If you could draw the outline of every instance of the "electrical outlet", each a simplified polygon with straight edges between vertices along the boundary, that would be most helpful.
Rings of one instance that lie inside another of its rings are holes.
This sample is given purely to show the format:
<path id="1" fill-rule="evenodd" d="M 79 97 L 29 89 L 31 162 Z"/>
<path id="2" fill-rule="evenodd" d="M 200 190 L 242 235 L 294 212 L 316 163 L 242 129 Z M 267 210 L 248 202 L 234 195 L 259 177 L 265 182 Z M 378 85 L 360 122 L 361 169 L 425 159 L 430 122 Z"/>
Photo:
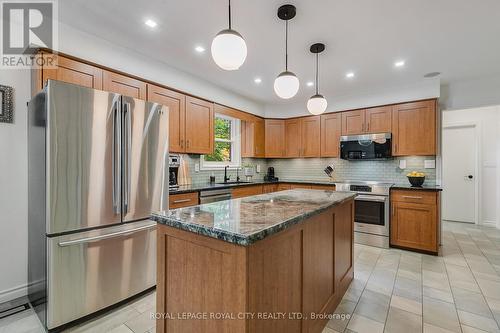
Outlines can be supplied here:
<path id="1" fill-rule="evenodd" d="M 434 169 L 436 168 L 435 161 L 436 160 L 425 160 L 424 163 L 424 168 L 427 169 Z"/>
<path id="2" fill-rule="evenodd" d="M 399 161 L 399 168 L 403 170 L 404 169 L 406 169 L 407 165 L 407 161 L 404 159 L 403 159 Z"/>
<path id="3" fill-rule="evenodd" d="M 257 164 L 256 167 L 256 172 L 259 173 L 261 172 L 260 164 Z"/>
<path id="4" fill-rule="evenodd" d="M 200 171 L 200 167 L 199 163 L 195 163 L 195 172 L 199 172 Z"/>

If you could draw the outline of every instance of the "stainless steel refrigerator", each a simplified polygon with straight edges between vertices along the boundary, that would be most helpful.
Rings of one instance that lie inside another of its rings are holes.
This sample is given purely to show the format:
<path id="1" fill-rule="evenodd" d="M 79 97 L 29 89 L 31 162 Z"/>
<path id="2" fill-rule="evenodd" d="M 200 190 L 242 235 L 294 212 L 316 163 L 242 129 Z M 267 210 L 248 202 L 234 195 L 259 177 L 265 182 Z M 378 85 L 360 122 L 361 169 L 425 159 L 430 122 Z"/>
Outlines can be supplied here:
<path id="1" fill-rule="evenodd" d="M 168 209 L 168 107 L 116 94 L 56 81 L 48 81 L 46 87 L 31 100 L 28 107 L 29 205 L 29 297 L 38 315 L 48 329 L 53 329 L 108 307 L 156 285 L 156 225 L 149 218 L 152 211 Z"/>

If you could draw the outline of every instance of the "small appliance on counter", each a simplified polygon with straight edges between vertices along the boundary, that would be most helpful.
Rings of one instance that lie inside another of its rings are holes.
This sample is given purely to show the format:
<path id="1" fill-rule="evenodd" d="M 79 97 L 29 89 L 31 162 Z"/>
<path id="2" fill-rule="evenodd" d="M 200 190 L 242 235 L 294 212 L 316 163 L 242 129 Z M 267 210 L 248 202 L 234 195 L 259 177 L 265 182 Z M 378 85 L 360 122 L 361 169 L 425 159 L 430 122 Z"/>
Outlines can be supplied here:
<path id="1" fill-rule="evenodd" d="M 279 178 L 274 176 L 276 175 L 275 174 L 274 167 L 268 167 L 268 169 L 267 173 L 264 177 L 264 181 L 275 182 L 279 181 Z"/>
<path id="2" fill-rule="evenodd" d="M 174 191 L 178 189 L 179 187 L 178 180 L 180 161 L 180 155 L 176 154 L 170 154 L 169 157 L 169 191 Z"/>
<path id="3" fill-rule="evenodd" d="M 253 166 L 245 166 L 244 169 L 244 173 L 247 182 L 251 182 L 252 180 L 253 175 L 254 177 L 255 170 Z"/>
<path id="4" fill-rule="evenodd" d="M 380 133 L 378 134 L 352 135 L 353 136 L 341 136 L 340 141 L 340 158 L 347 160 L 379 160 L 392 158 L 392 133 Z"/>

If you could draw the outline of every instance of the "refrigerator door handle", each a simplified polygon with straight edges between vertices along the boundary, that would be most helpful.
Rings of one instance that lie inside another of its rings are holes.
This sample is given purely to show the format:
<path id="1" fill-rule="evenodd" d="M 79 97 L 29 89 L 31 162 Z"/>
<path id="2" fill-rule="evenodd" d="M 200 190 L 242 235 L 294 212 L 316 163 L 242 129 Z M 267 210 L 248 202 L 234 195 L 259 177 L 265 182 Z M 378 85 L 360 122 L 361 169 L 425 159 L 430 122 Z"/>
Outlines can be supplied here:
<path id="1" fill-rule="evenodd" d="M 154 224 L 148 225 L 128 230 L 120 231 L 102 235 L 96 236 L 77 239 L 69 241 L 59 242 L 57 246 L 64 247 L 81 244 L 86 243 L 96 242 L 102 240 L 111 238 L 128 236 L 129 235 L 141 231 L 156 228 L 156 223 Z"/>
<path id="2" fill-rule="evenodd" d="M 129 212 L 130 197 L 131 181 L 131 134 L 131 110 L 130 103 L 123 103 L 123 135 L 124 139 L 123 160 L 123 170 L 124 180 L 123 184 L 124 204 L 124 213 Z"/>
<path id="3" fill-rule="evenodd" d="M 121 184 L 120 176 L 121 174 L 120 170 L 121 154 L 121 138 L 122 134 L 121 132 L 122 128 L 119 105 L 121 103 L 117 99 L 113 104 L 112 108 L 113 126 L 112 161 L 112 179 L 113 183 L 112 187 L 113 193 L 113 210 L 115 214 L 121 214 L 121 204 L 120 200 Z"/>

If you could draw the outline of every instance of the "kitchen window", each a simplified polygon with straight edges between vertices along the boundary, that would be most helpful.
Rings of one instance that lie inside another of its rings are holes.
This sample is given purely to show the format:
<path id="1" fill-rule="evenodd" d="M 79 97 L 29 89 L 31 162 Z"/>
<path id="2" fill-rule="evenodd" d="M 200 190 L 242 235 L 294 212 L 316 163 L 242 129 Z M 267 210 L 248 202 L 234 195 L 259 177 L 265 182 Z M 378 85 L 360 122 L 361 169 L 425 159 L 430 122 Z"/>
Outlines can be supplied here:
<path id="1" fill-rule="evenodd" d="M 202 155 L 200 161 L 200 168 L 205 170 L 214 169 L 219 169 L 228 166 L 235 168 L 241 166 L 241 154 L 240 119 L 235 118 L 220 114 L 215 114 L 214 127 L 214 134 L 215 138 L 214 145 L 214 150 L 213 154 L 207 155 Z"/>

